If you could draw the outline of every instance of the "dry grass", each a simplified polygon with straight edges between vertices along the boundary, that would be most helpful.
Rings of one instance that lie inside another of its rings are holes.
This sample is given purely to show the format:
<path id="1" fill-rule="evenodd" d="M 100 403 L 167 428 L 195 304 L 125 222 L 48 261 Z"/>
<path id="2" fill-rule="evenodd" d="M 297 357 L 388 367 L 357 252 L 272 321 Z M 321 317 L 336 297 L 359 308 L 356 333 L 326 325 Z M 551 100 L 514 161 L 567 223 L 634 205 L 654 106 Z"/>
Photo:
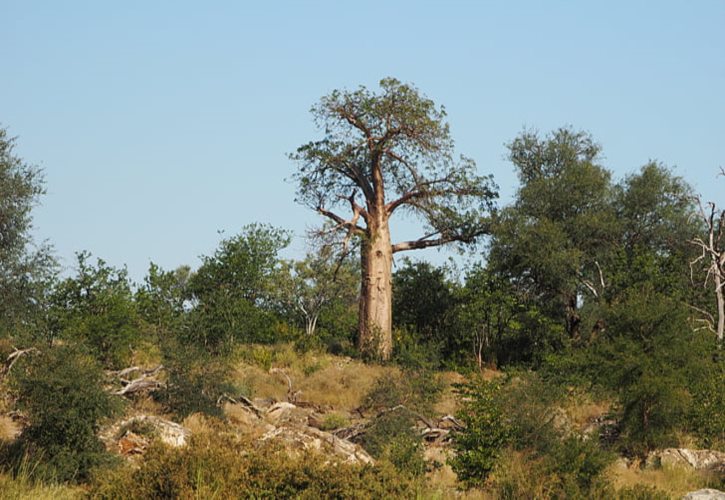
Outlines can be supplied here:
<path id="1" fill-rule="evenodd" d="M 68 500 L 84 498 L 83 490 L 79 488 L 59 485 L 52 485 L 34 484 L 23 477 L 13 478 L 6 474 L 0 474 L 0 499 L 5 500 L 23 500 L 27 499 L 40 500 Z"/>
<path id="2" fill-rule="evenodd" d="M 563 403 L 562 408 L 566 415 L 569 422 L 576 431 L 581 432 L 585 430 L 594 420 L 602 417 L 608 414 L 612 408 L 612 401 L 594 400 L 590 394 L 577 392 L 569 395 Z"/>
<path id="3" fill-rule="evenodd" d="M 655 488 L 675 498 L 680 498 L 688 492 L 708 487 L 718 487 L 715 475 L 680 466 L 674 466 L 655 469 L 641 469 L 637 466 L 626 468 L 620 464 L 613 464 L 606 472 L 608 478 L 616 489 L 641 485 Z"/>
<path id="4" fill-rule="evenodd" d="M 19 426 L 9 417 L 4 415 L 0 415 L 0 441 L 12 441 L 20 434 L 21 430 Z"/>
<path id="5" fill-rule="evenodd" d="M 459 400 L 454 385 L 464 383 L 468 381 L 464 376 L 456 372 L 443 372 L 439 374 L 439 379 L 443 384 L 443 388 L 439 399 L 434 406 L 434 412 L 439 415 L 455 415 L 459 408 Z"/>
<path id="6" fill-rule="evenodd" d="M 447 460 L 451 452 L 450 449 L 438 447 L 428 447 L 425 451 L 425 458 L 429 463 L 436 462 L 440 465 L 425 475 L 428 481 L 424 491 L 421 492 L 420 497 L 427 499 L 439 499 L 458 498 L 468 500 L 487 500 L 496 498 L 490 492 L 480 489 L 461 490 L 455 473 L 447 463 Z"/>
<path id="7" fill-rule="evenodd" d="M 300 391 L 297 398 L 304 401 L 327 407 L 343 412 L 349 412 L 360 406 L 365 396 L 378 378 L 399 373 L 397 368 L 367 364 L 353 359 L 312 352 L 298 353 L 289 345 L 276 346 L 245 346 L 246 351 L 239 354 L 240 361 L 235 368 L 234 378 L 238 385 L 248 388 L 254 398 L 272 398 L 276 400 L 286 400 L 288 391 L 287 380 L 281 373 L 270 372 L 271 367 L 283 370 L 291 379 L 294 392 Z"/>
<path id="8" fill-rule="evenodd" d="M 370 391 L 377 380 L 382 377 L 397 375 L 397 368 L 368 365 L 358 361 L 337 358 L 326 367 L 302 379 L 297 386 L 302 391 L 301 399 L 318 404 L 329 406 L 339 411 L 352 411 L 361 405 L 366 394 Z"/>

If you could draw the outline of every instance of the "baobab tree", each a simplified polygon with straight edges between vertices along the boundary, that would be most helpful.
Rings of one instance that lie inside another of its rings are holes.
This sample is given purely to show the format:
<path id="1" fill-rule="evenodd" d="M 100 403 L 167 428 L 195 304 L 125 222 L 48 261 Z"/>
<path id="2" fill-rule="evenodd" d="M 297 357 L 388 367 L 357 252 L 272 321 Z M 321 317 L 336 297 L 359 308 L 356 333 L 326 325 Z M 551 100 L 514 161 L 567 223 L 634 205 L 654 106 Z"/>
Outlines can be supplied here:
<path id="1" fill-rule="evenodd" d="M 438 246 L 454 242 L 470 243 L 487 231 L 492 202 L 497 195 L 491 176 L 478 176 L 474 161 L 462 156 L 456 157 L 444 110 L 413 87 L 388 77 L 380 82 L 380 91 L 376 93 L 362 87 L 354 91 L 336 90 L 321 99 L 311 112 L 324 137 L 299 147 L 290 157 L 299 164 L 294 178 L 297 182 L 297 200 L 332 221 L 346 243 L 352 237 L 360 238 L 361 268 L 361 290 L 358 346 L 364 354 L 388 360 L 392 351 L 392 289 L 391 282 L 393 255 L 398 252 Z M 420 238 L 392 243 L 390 231 L 390 218 L 400 211 L 421 219 L 425 228 Z"/>

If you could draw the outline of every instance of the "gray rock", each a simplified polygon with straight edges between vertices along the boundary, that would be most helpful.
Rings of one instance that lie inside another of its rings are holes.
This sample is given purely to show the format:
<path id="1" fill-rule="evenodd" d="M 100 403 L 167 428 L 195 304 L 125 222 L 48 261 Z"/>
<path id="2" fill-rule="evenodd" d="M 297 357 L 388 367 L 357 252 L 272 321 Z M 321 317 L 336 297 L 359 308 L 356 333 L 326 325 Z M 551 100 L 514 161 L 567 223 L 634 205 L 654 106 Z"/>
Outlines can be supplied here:
<path id="1" fill-rule="evenodd" d="M 647 467 L 654 468 L 662 466 L 681 466 L 690 467 L 697 470 L 702 470 L 725 471 L 725 453 L 713 450 L 694 450 L 682 448 L 667 448 L 669 449 L 660 450 L 653 452 L 647 457 L 646 463 Z"/>
<path id="2" fill-rule="evenodd" d="M 713 489 L 702 489 L 686 494 L 683 498 L 683 500 L 725 500 L 725 493 L 721 491 Z"/>

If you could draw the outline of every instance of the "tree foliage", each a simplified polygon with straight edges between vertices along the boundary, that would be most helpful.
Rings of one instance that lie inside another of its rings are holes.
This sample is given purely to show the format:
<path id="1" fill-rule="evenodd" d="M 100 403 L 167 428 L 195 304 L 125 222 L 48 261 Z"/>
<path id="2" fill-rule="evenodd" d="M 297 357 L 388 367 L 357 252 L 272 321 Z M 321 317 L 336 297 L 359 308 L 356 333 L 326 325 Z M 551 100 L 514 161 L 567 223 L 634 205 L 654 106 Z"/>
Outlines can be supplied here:
<path id="1" fill-rule="evenodd" d="M 14 153 L 15 140 L 8 136 L 7 130 L 0 126 L 0 336 L 17 335 L 21 332 L 36 334 L 43 330 L 43 309 L 46 303 L 47 291 L 55 273 L 56 264 L 47 245 L 34 246 L 31 236 L 32 222 L 31 210 L 38 202 L 40 196 L 45 192 L 41 169 L 27 163 Z"/>
<path id="2" fill-rule="evenodd" d="M 478 176 L 473 160 L 465 157 L 456 157 L 444 109 L 420 94 L 416 88 L 387 77 L 380 82 L 381 92 L 376 94 L 363 87 L 353 91 L 335 90 L 311 109 L 317 125 L 324 130 L 324 138 L 301 146 L 291 157 L 301 165 L 294 177 L 298 184 L 298 201 L 329 217 L 328 209 L 352 204 L 352 209 L 369 225 L 376 199 L 386 199 L 384 207 L 388 215 L 401 208 L 421 218 L 427 225 L 429 237 L 411 245 L 431 246 L 437 242 L 431 238 L 436 235 L 438 240 L 469 240 L 478 235 L 485 226 L 495 190 L 490 177 Z M 355 201 L 360 195 L 365 205 L 359 207 Z M 342 229 L 355 228 L 354 223 L 346 223 Z M 342 218 L 332 218 L 341 223 Z"/>
<path id="3" fill-rule="evenodd" d="M 195 341 L 213 351 L 229 348 L 236 341 L 248 341 L 269 342 L 274 339 L 275 331 L 273 280 L 280 267 L 279 252 L 289 244 L 289 235 L 283 230 L 262 224 L 252 224 L 244 227 L 240 234 L 223 240 L 213 255 L 202 257 L 202 264 L 190 279 L 187 288 L 193 309 L 191 315 L 188 336 Z"/>
<path id="4" fill-rule="evenodd" d="M 87 480 L 92 468 L 108 461 L 104 446 L 98 439 L 97 434 L 104 419 L 113 415 L 120 409 L 120 402 L 103 389 L 104 375 L 99 365 L 93 358 L 75 346 L 61 346 L 44 351 L 30 359 L 26 359 L 14 374 L 13 384 L 21 406 L 28 416 L 29 425 L 22 435 L 22 441 L 28 453 L 42 464 L 43 472 L 47 477 L 62 481 L 69 480 Z"/>
<path id="5" fill-rule="evenodd" d="M 95 266 L 90 263 L 90 253 L 82 252 L 77 255 L 77 271 L 75 276 L 67 278 L 56 285 L 52 295 L 51 324 L 53 337 L 81 343 L 89 348 L 103 365 L 109 368 L 122 368 L 130 359 L 133 350 L 141 338 L 139 319 L 131 285 L 126 270 L 114 268 L 101 259 L 97 259 Z"/>

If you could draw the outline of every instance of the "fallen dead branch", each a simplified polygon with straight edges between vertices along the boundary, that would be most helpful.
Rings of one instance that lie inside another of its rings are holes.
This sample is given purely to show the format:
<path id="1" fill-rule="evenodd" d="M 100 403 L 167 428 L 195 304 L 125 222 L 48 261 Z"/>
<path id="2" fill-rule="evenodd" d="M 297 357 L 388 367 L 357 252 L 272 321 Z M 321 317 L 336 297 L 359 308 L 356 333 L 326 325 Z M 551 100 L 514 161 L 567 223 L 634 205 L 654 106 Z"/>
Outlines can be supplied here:
<path id="1" fill-rule="evenodd" d="M 14 365 L 22 356 L 30 354 L 36 354 L 40 352 L 37 348 L 32 347 L 25 349 L 20 349 L 14 348 L 14 350 L 6 359 L 1 372 L 0 371 L 0 375 L 4 377 L 9 373 Z"/>

